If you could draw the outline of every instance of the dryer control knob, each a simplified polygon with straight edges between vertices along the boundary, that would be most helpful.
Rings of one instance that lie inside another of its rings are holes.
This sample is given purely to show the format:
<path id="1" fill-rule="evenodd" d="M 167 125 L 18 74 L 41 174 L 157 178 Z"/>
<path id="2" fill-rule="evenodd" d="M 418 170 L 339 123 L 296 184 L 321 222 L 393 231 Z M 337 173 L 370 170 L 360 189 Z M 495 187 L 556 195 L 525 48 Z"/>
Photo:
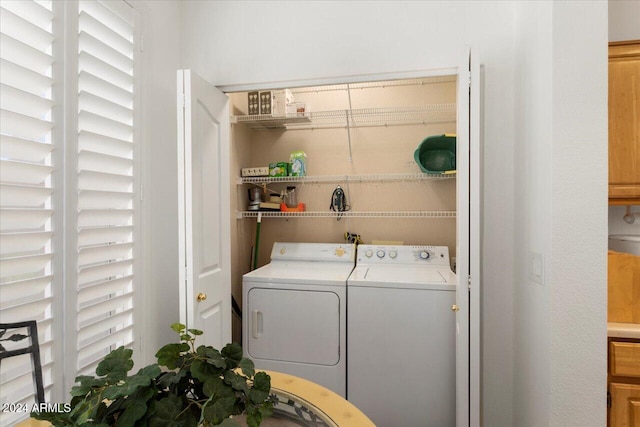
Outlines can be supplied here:
<path id="1" fill-rule="evenodd" d="M 384 258 L 385 254 L 384 250 L 378 250 L 376 253 L 376 254 L 378 257 L 379 258 Z"/>
<path id="2" fill-rule="evenodd" d="M 398 255 L 396 250 L 391 250 L 389 253 L 389 257 L 393 259 L 395 259 L 397 256 Z"/>
<path id="3" fill-rule="evenodd" d="M 421 259 L 428 259 L 430 255 L 428 251 L 421 251 L 419 255 Z"/>
<path id="4" fill-rule="evenodd" d="M 369 249 L 365 251 L 365 255 L 367 258 L 371 258 L 373 254 L 373 251 Z"/>

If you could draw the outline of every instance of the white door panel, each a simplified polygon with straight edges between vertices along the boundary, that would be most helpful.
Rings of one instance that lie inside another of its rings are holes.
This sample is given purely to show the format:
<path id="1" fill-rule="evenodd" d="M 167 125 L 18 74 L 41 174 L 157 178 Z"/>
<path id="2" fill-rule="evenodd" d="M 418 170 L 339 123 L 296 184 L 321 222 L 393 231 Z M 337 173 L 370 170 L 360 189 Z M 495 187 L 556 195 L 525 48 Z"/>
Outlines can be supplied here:
<path id="1" fill-rule="evenodd" d="M 480 426 L 480 386 L 479 382 L 480 374 L 479 356 L 480 348 L 480 306 L 479 302 L 480 280 L 480 158 L 479 106 L 480 90 L 479 62 L 470 49 L 466 48 L 462 53 L 458 74 L 457 109 L 457 223 L 456 254 L 457 258 L 456 329 L 456 427 Z"/>
<path id="2" fill-rule="evenodd" d="M 480 339 L 481 327 L 480 303 L 481 281 L 481 233 L 482 161 L 480 109 L 482 80 L 477 52 L 472 50 L 470 54 L 470 76 L 471 80 L 469 110 L 470 108 L 470 184 L 469 201 L 470 205 L 469 226 L 469 270 L 471 278 L 469 297 L 469 304 L 470 308 L 469 319 L 470 328 L 469 333 L 469 388 L 470 392 L 469 401 L 470 426 L 477 427 L 481 426 L 480 376 L 480 355 L 481 343 Z"/>
<path id="3" fill-rule="evenodd" d="M 201 329 L 205 333 L 199 343 L 220 348 L 231 340 L 230 280 L 229 233 L 229 212 L 227 204 L 221 201 L 229 200 L 229 108 L 227 96 L 189 70 L 179 70 L 178 75 L 178 122 L 179 216 L 179 229 L 180 303 L 181 321 L 189 328 Z"/>

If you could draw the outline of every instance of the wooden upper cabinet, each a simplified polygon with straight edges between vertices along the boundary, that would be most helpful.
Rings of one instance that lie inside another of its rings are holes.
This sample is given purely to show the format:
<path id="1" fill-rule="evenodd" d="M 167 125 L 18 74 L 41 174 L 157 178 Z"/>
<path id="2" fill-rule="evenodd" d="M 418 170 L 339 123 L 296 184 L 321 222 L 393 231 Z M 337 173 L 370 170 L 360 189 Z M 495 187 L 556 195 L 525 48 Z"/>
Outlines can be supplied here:
<path id="1" fill-rule="evenodd" d="M 640 40 L 624 42 L 615 42 L 609 44 L 609 98 L 608 102 L 609 122 L 609 204 L 640 204 Z"/>

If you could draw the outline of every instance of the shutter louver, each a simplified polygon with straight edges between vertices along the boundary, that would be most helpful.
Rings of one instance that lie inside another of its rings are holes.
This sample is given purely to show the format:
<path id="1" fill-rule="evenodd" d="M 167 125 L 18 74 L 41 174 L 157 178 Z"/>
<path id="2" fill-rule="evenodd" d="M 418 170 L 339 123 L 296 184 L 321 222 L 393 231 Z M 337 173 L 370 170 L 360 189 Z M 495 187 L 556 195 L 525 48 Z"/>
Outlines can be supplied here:
<path id="1" fill-rule="evenodd" d="M 126 17 L 127 9 L 113 9 L 117 2 L 80 1 L 78 20 L 78 260 L 77 371 L 81 374 L 92 374 L 97 362 L 108 352 L 122 345 L 130 347 L 133 342 L 133 282 L 134 212 L 136 207 L 134 197 L 134 33 L 133 18 Z"/>
<path id="2" fill-rule="evenodd" d="M 3 0 L 0 4 L 0 322 L 8 323 L 37 319 L 45 392 L 45 399 L 49 400 L 53 376 L 52 325 L 53 281 L 51 261 L 53 257 L 52 248 L 52 176 L 53 170 L 51 154 L 54 147 L 52 113 L 54 105 L 52 98 L 53 77 L 52 72 L 54 35 L 52 30 L 54 14 L 51 1 L 20 0 L 16 1 Z M 0 402 L 31 404 L 35 401 L 29 355 L 22 357 L 13 357 L 3 361 L 0 374 Z M 26 414 L 1 411 L 0 425 L 12 425 Z M 2 341 L 7 350 L 11 350 L 11 342 Z"/>

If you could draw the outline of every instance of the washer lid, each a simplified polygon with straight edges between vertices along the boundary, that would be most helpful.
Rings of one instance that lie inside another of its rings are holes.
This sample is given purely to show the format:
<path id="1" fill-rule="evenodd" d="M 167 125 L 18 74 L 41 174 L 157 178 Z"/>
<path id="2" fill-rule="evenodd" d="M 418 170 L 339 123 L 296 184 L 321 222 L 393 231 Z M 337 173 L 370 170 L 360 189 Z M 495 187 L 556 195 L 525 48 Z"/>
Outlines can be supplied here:
<path id="1" fill-rule="evenodd" d="M 346 282 L 353 268 L 353 264 L 330 262 L 296 261 L 272 261 L 272 262 L 243 276 L 243 281 L 247 282 L 278 283 L 288 283 L 326 285 L 339 285 L 346 286 Z"/>
<path id="2" fill-rule="evenodd" d="M 395 288 L 426 289 L 455 290 L 455 275 L 449 270 L 428 267 L 392 266 L 378 266 L 377 267 L 365 266 L 360 266 L 356 267 L 350 277 L 348 284 L 350 286 Z"/>

